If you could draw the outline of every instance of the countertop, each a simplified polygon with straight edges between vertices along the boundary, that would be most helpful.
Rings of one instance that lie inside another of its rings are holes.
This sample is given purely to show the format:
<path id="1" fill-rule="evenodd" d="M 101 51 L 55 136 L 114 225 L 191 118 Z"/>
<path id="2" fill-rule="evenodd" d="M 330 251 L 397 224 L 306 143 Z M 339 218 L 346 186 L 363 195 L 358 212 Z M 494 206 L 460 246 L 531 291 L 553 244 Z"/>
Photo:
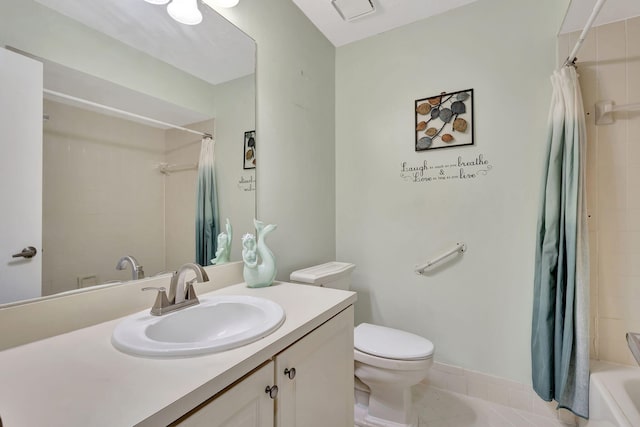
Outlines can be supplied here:
<path id="1" fill-rule="evenodd" d="M 215 354 L 184 358 L 148 358 L 131 356 L 116 350 L 111 343 L 111 335 L 118 319 L 6 350 L 0 352 L 0 415 L 4 427 L 65 426 L 155 426 L 168 424 L 245 375 L 355 302 L 357 296 L 353 292 L 280 282 L 269 287 L 255 289 L 247 288 L 244 283 L 230 286 L 204 295 L 252 295 L 274 300 L 285 309 L 286 319 L 282 326 L 270 335 L 255 342 L 242 347 Z"/>

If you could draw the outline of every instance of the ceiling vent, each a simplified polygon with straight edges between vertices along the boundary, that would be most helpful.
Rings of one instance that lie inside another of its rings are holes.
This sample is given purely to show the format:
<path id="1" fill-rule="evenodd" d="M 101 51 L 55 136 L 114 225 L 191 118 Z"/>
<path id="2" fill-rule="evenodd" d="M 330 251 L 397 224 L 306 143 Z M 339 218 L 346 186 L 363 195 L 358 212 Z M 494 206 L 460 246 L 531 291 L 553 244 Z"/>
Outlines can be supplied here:
<path id="1" fill-rule="evenodd" d="M 342 18 L 344 20 L 348 22 L 355 20 L 375 12 L 375 8 L 371 0 L 332 0 L 332 4 Z"/>

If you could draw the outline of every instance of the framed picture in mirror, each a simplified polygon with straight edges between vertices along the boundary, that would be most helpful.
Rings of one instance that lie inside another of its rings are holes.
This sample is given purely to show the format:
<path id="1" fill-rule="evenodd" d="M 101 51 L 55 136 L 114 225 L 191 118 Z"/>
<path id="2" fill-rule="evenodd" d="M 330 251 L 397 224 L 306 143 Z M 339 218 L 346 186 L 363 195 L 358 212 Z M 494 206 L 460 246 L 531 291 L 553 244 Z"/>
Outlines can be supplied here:
<path id="1" fill-rule="evenodd" d="M 255 130 L 244 132 L 244 150 L 243 165 L 243 169 L 254 169 L 256 166 L 256 158 L 255 135 Z"/>

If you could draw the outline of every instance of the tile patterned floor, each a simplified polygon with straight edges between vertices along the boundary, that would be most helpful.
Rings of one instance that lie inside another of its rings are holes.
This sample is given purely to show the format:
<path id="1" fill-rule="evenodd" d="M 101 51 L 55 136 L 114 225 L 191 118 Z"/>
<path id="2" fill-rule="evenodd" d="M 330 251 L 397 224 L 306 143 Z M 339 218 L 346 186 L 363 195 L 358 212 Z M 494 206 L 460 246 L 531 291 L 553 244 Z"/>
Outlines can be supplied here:
<path id="1" fill-rule="evenodd" d="M 556 419 L 547 417 L 497 404 L 480 399 L 431 387 L 425 387 L 414 390 L 414 403 L 418 409 L 419 417 L 419 427 L 565 427 L 569 426 Z"/>

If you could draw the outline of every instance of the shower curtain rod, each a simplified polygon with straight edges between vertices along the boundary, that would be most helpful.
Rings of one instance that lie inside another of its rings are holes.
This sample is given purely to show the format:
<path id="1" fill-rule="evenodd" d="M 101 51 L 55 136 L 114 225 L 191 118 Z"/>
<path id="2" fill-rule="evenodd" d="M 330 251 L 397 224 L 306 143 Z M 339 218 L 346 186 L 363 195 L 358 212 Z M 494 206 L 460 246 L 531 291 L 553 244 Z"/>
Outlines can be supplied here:
<path id="1" fill-rule="evenodd" d="M 140 115 L 123 110 L 97 103 L 62 93 L 50 90 L 45 88 L 43 92 L 47 94 L 77 102 L 102 109 L 120 114 L 152 123 L 195 134 L 207 138 L 213 138 L 211 134 L 193 130 L 184 127 L 161 121 Z"/>
<path id="2" fill-rule="evenodd" d="M 576 60 L 576 56 L 584 41 L 588 33 L 604 4 L 607 0 L 598 0 L 594 7 L 592 12 L 586 24 L 575 45 L 569 56 L 568 56 L 563 65 L 563 67 L 569 65 L 573 65 Z"/>

